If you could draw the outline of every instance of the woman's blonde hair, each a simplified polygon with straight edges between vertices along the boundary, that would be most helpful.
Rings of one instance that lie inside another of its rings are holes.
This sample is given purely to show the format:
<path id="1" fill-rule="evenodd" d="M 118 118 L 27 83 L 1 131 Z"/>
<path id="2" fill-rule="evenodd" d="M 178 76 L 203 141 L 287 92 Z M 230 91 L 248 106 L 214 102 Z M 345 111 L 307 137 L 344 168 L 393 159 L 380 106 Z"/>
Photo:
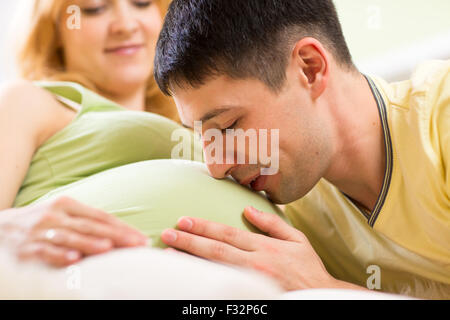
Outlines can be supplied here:
<path id="1" fill-rule="evenodd" d="M 29 80 L 39 80 L 70 81 L 78 83 L 93 91 L 98 91 L 94 83 L 79 73 L 70 73 L 65 70 L 62 48 L 59 45 L 57 26 L 64 2 L 61 0 L 34 0 L 34 4 L 28 9 L 32 9 L 29 26 L 25 33 L 19 48 L 17 59 L 19 71 L 22 77 Z M 156 84 L 153 76 L 151 76 L 148 82 L 146 96 L 146 111 L 153 112 L 174 120 L 179 122 L 178 114 L 172 99 L 163 95 Z M 162 16 L 164 15 L 171 0 L 156 0 Z"/>

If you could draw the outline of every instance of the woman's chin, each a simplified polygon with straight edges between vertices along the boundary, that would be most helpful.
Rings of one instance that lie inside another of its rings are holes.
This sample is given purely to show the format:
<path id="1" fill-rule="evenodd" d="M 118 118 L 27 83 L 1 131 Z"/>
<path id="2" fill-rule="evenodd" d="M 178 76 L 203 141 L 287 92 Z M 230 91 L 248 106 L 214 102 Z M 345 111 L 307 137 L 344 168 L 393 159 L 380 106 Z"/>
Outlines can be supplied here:
<path id="1" fill-rule="evenodd" d="M 112 91 L 116 92 L 132 90 L 135 90 L 140 87 L 147 84 L 148 81 L 151 76 L 151 73 L 142 74 L 142 72 L 138 73 L 134 72 L 124 72 L 122 73 L 116 73 L 108 75 L 106 79 L 108 79 L 108 83 L 110 83 L 113 90 Z"/>

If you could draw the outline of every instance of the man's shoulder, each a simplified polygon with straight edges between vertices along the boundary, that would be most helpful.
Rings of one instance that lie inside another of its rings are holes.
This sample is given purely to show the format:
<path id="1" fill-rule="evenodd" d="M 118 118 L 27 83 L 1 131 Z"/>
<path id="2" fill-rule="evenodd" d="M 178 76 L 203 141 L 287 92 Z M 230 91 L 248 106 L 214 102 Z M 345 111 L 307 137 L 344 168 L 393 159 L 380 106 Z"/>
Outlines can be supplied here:
<path id="1" fill-rule="evenodd" d="M 429 60 L 418 65 L 412 74 L 409 80 L 392 83 L 388 83 L 380 79 L 376 79 L 385 94 L 392 133 L 397 144 L 395 148 L 400 149 L 407 147 L 406 140 L 410 140 L 414 136 L 427 144 L 427 148 L 435 151 L 439 154 L 445 136 L 450 130 L 450 60 Z"/>
<path id="2" fill-rule="evenodd" d="M 445 161 L 449 162 L 450 150 L 450 60 L 440 61 L 439 60 L 426 62 L 418 67 L 414 73 L 411 82 L 413 92 L 421 93 L 422 100 L 424 105 L 423 107 L 426 111 L 422 118 L 424 118 L 432 129 L 429 134 L 430 138 L 436 140 L 435 144 L 439 146 L 439 153 L 441 153 Z"/>
<path id="3" fill-rule="evenodd" d="M 411 94 L 416 94 L 420 97 L 419 101 L 423 104 L 422 108 L 426 110 L 431 122 L 436 124 L 437 133 L 447 133 L 450 129 L 450 60 L 431 60 L 423 63 L 416 68 L 411 78 Z"/>
<path id="4" fill-rule="evenodd" d="M 411 79 L 411 87 L 412 93 L 429 92 L 435 90 L 439 91 L 435 93 L 445 93 L 450 94 L 448 84 L 450 76 L 450 60 L 430 60 L 422 63 L 418 65 L 412 74 Z M 447 81 L 447 88 L 441 86 Z"/>
<path id="5" fill-rule="evenodd" d="M 397 108 L 397 110 L 426 109 L 432 108 L 437 98 L 444 96 L 450 96 L 450 89 L 449 84 L 450 80 L 450 60 L 431 60 L 423 62 L 416 67 L 409 78 L 403 81 L 393 82 L 389 83 L 378 77 L 373 77 L 376 82 L 383 91 L 387 100 L 391 106 Z"/>

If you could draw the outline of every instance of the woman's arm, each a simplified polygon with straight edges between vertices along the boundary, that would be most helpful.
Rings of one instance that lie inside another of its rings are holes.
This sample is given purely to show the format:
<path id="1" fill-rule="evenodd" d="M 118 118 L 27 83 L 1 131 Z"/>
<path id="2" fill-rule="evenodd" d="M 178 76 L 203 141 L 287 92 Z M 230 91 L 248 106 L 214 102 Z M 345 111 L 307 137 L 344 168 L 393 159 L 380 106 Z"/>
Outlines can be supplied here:
<path id="1" fill-rule="evenodd" d="M 63 106 L 48 92 L 24 80 L 6 85 L 0 89 L 0 191 L 0 210 L 11 207 L 27 172 L 34 153 L 45 141 L 58 131 L 65 127 L 75 116 L 75 112 Z"/>
<path id="2" fill-rule="evenodd" d="M 125 247 L 145 245 L 147 239 L 143 234 L 103 211 L 94 209 L 68 198 L 62 198 L 52 202 L 34 206 L 4 210 L 11 207 L 29 167 L 32 158 L 37 149 L 53 135 L 72 121 L 75 116 L 75 112 L 59 103 L 50 93 L 27 82 L 18 82 L 0 89 L 0 243 L 12 249 L 16 255 L 23 259 L 37 259 L 56 266 L 62 266 L 76 262 L 82 257 L 108 251 L 115 247 Z"/>

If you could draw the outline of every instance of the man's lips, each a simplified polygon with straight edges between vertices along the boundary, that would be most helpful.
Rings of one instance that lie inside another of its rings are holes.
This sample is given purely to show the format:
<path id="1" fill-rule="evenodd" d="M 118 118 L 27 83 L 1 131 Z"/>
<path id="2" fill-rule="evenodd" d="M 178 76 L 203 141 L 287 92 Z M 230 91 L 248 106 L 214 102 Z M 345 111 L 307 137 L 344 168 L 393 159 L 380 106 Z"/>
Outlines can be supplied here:
<path id="1" fill-rule="evenodd" d="M 251 183 L 251 188 L 255 191 L 260 192 L 258 191 L 263 191 L 266 185 L 266 183 L 268 176 L 266 175 L 260 175 L 258 178 Z"/>
<path id="2" fill-rule="evenodd" d="M 246 179 L 240 180 L 238 180 L 240 184 L 244 185 L 246 186 L 250 184 L 260 176 L 260 173 L 257 174 L 252 176 Z"/>
<path id="3" fill-rule="evenodd" d="M 250 185 L 251 188 L 256 191 L 261 191 L 264 189 L 267 177 L 268 176 L 264 176 L 259 173 L 255 175 L 244 180 L 240 181 L 240 184 L 247 186 Z"/>

